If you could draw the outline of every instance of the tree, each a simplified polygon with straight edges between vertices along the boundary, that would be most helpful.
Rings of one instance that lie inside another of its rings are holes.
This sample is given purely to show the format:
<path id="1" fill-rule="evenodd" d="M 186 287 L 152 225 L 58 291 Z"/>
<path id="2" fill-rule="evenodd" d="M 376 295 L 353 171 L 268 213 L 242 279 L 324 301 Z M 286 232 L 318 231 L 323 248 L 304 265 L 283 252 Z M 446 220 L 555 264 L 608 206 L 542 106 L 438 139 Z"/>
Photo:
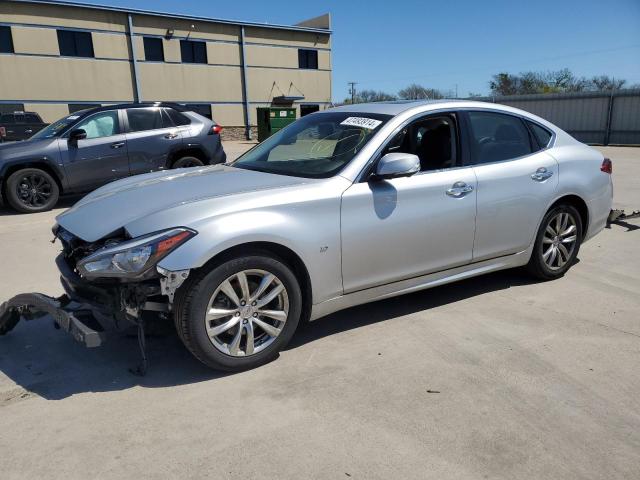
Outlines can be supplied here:
<path id="1" fill-rule="evenodd" d="M 617 90 L 622 88 L 627 82 L 625 79 L 615 79 L 607 75 L 593 76 L 590 82 L 594 90 Z"/>
<path id="2" fill-rule="evenodd" d="M 382 91 L 368 90 L 362 90 L 355 95 L 354 103 L 364 103 L 386 101 L 396 100 L 398 98 L 391 94 Z M 353 100 L 349 97 L 344 100 L 344 104 L 351 104 Z"/>
<path id="3" fill-rule="evenodd" d="M 398 92 L 399 97 L 403 99 L 409 100 L 432 99 L 441 99 L 445 96 L 439 90 L 431 88 L 426 88 L 420 85 L 415 84 L 411 84 Z"/>
<path id="4" fill-rule="evenodd" d="M 504 72 L 493 75 L 493 79 L 489 83 L 492 94 L 502 96 L 519 94 L 519 78 L 515 75 Z"/>

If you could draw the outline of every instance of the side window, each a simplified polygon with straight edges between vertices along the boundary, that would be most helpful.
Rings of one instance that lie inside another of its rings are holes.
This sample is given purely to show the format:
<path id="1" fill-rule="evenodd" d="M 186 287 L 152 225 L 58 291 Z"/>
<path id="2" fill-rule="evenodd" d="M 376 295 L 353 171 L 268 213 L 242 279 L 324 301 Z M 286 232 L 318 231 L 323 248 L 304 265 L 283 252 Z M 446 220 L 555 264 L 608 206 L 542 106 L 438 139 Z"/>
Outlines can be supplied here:
<path id="1" fill-rule="evenodd" d="M 106 137 L 120 133 L 118 117 L 118 112 L 113 110 L 98 113 L 80 122 L 72 128 L 77 129 L 84 129 L 87 135 L 87 139 Z"/>
<path id="2" fill-rule="evenodd" d="M 548 146 L 550 142 L 552 137 L 552 133 L 545 128 L 535 123 L 527 121 L 527 123 L 539 145 L 540 149 L 544 149 Z"/>
<path id="3" fill-rule="evenodd" d="M 499 113 L 470 111 L 469 116 L 471 127 L 471 139 L 475 156 L 474 163 L 479 164 L 511 159 L 526 155 L 532 152 L 529 134 L 522 120 L 518 117 Z"/>
<path id="4" fill-rule="evenodd" d="M 417 120 L 405 127 L 393 137 L 382 153 L 402 152 L 414 154 L 419 157 L 421 165 L 421 171 L 428 171 L 454 167 L 457 163 L 458 149 L 456 122 L 454 115 L 442 115 L 440 116 L 431 116 Z"/>
<path id="5" fill-rule="evenodd" d="M 38 115 L 37 115 L 33 113 L 25 113 L 25 119 L 26 123 L 40 123 L 41 121 Z"/>
<path id="6" fill-rule="evenodd" d="M 155 61 L 164 62 L 163 40 L 161 38 L 149 37 L 143 37 L 143 41 L 145 56 L 145 61 Z"/>
<path id="7" fill-rule="evenodd" d="M 161 116 L 160 108 L 153 107 L 155 108 L 140 108 L 128 109 L 126 110 L 127 114 L 130 132 L 134 132 L 157 129 L 163 128 L 163 124 Z"/>
<path id="8" fill-rule="evenodd" d="M 175 126 L 181 126 L 190 124 L 190 120 L 186 116 L 172 108 L 166 108 L 165 111 Z"/>

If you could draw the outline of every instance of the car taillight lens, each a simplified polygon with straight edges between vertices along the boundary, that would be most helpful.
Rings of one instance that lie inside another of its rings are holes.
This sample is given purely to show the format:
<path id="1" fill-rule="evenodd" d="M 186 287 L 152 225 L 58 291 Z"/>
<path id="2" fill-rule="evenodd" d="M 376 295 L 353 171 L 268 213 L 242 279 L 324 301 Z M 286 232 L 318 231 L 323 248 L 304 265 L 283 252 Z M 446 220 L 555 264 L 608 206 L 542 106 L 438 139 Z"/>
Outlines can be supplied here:
<path id="1" fill-rule="evenodd" d="M 224 128 L 220 125 L 215 125 L 211 128 L 210 133 L 211 134 L 220 134 L 223 129 Z"/>
<path id="2" fill-rule="evenodd" d="M 6 131 L 5 127 L 0 127 L 0 137 L 5 137 L 6 135 Z"/>
<path id="3" fill-rule="evenodd" d="M 608 174 L 612 174 L 612 162 L 609 158 L 605 158 L 602 163 L 600 170 Z"/>

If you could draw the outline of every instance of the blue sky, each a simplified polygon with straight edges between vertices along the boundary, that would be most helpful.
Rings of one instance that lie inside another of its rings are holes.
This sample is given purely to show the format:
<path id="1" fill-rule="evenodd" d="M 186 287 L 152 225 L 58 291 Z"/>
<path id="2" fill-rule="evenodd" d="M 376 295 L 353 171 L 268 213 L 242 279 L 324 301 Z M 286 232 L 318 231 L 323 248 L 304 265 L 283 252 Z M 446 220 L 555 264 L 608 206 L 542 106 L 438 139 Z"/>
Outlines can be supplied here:
<path id="1" fill-rule="evenodd" d="M 289 24 L 328 12 L 333 16 L 333 97 L 339 101 L 347 96 L 347 81 L 359 82 L 358 88 L 382 90 L 394 93 L 411 82 L 454 92 L 457 86 L 459 96 L 467 96 L 469 92 L 486 94 L 491 75 L 500 71 L 553 70 L 568 67 L 578 76 L 605 74 L 626 79 L 633 84 L 640 84 L 640 0 L 484 0 L 459 0 L 355 1 L 252 0 L 220 1 L 182 0 L 178 2 L 166 0 L 106 0 L 92 2 L 152 10 L 261 22 Z"/>

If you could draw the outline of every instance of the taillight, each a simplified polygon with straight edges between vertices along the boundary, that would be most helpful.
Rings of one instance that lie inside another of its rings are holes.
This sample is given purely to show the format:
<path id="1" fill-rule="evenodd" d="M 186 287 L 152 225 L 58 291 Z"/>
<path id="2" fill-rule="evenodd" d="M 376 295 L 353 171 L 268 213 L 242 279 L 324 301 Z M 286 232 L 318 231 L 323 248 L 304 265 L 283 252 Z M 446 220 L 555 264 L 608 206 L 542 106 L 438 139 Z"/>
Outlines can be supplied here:
<path id="1" fill-rule="evenodd" d="M 5 137 L 6 135 L 6 128 L 4 127 L 0 127 L 0 137 Z"/>
<path id="2" fill-rule="evenodd" d="M 605 157 L 601 165 L 600 170 L 608 174 L 612 174 L 612 163 L 610 159 L 606 158 Z"/>
<path id="3" fill-rule="evenodd" d="M 223 129 L 224 128 L 220 125 L 217 125 L 217 124 L 213 126 L 210 131 L 210 134 L 220 134 Z"/>

